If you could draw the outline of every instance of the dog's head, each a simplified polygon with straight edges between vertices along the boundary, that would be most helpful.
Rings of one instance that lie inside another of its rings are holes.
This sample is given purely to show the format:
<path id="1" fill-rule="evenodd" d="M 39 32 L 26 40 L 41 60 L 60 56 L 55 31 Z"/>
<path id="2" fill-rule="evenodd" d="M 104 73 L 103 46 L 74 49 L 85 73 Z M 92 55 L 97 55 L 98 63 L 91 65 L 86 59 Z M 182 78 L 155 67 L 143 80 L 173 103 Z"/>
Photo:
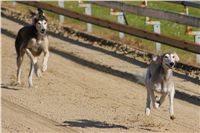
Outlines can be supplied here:
<path id="1" fill-rule="evenodd" d="M 177 61 L 178 63 L 179 59 L 178 55 L 174 52 L 169 52 L 167 53 L 162 54 L 164 55 L 158 56 L 153 56 L 152 61 L 157 64 L 161 64 L 164 69 L 172 69 L 175 65 Z"/>
<path id="2" fill-rule="evenodd" d="M 36 14 L 35 12 L 34 16 L 32 12 L 33 18 L 33 24 L 36 28 L 39 33 L 41 34 L 45 34 L 47 30 L 47 19 L 43 11 L 41 10 L 43 9 L 38 8 Z"/>
<path id="3" fill-rule="evenodd" d="M 171 69 L 175 66 L 176 62 L 180 61 L 179 60 L 179 59 L 178 55 L 174 52 L 168 52 L 170 53 L 166 53 L 162 55 L 162 64 L 163 68 L 167 69 Z"/>

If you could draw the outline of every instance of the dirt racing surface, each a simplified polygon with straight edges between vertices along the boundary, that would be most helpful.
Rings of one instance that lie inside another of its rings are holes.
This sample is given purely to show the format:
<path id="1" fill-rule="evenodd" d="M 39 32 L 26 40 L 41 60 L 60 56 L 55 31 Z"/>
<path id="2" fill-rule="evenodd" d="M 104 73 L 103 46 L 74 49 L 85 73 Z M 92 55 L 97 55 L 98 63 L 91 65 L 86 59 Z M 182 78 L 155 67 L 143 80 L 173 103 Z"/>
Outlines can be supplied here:
<path id="1" fill-rule="evenodd" d="M 11 31 L 16 35 L 22 25 L 8 19 L 2 17 L 1 35 L 2 57 L 2 133 L 13 132 L 65 132 L 69 133 L 78 132 L 88 133 L 92 132 L 96 133 L 100 133 L 104 132 L 108 133 L 129 132 L 129 133 L 136 132 L 200 132 L 200 111 L 199 104 L 194 104 L 186 100 L 182 100 L 175 98 L 174 106 L 176 119 L 173 121 L 169 119 L 168 106 L 168 98 L 165 102 L 162 107 L 157 110 L 153 109 L 149 118 L 144 114 L 146 99 L 146 91 L 144 87 L 136 82 L 137 75 L 142 75 L 145 70 L 145 65 L 133 59 L 129 62 L 123 60 L 108 50 L 86 44 L 81 43 L 75 40 L 56 38 L 49 35 L 50 45 L 50 57 L 48 65 L 48 71 L 44 73 L 40 79 L 34 75 L 33 81 L 34 87 L 29 89 L 28 85 L 29 59 L 25 56 L 22 72 L 22 85 L 18 86 L 14 85 L 16 81 L 16 56 L 13 36 L 7 33 L 6 30 Z M 199 95 L 199 85 L 180 78 L 175 77 L 174 79 L 177 89 L 192 94 Z"/>

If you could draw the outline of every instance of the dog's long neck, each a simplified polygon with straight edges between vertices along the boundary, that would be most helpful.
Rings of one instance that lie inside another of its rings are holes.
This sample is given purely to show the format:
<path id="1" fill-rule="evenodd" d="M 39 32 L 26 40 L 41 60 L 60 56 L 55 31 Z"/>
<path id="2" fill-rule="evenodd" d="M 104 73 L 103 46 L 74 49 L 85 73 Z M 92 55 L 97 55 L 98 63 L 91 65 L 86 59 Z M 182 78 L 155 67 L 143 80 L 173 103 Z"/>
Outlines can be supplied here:
<path id="1" fill-rule="evenodd" d="M 38 40 L 43 40 L 44 37 L 46 37 L 46 34 L 42 34 L 37 31 L 36 36 Z"/>
<path id="2" fill-rule="evenodd" d="M 172 69 L 164 68 L 161 64 L 160 69 L 161 69 L 160 73 L 164 80 L 167 81 L 170 79 L 171 79 L 171 78 L 173 74 L 173 73 Z"/>

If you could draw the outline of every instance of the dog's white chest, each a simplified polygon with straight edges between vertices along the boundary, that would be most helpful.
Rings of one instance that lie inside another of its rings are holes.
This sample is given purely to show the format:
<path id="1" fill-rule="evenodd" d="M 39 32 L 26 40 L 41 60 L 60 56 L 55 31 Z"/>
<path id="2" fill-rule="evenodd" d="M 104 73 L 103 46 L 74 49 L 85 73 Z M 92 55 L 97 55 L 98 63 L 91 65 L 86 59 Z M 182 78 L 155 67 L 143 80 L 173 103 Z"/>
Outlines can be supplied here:
<path id="1" fill-rule="evenodd" d="M 42 40 L 37 40 L 33 47 L 32 46 L 32 50 L 37 51 L 40 49 L 42 49 L 43 44 L 42 46 L 43 42 Z"/>
<path id="2" fill-rule="evenodd" d="M 30 49 L 33 55 L 39 55 L 41 52 L 43 48 L 42 47 L 42 40 L 40 40 L 40 41 L 33 38 L 33 39 L 30 40 L 28 44 L 28 49 Z"/>
<path id="3" fill-rule="evenodd" d="M 43 39 L 39 39 L 37 40 L 34 38 L 30 40 L 28 46 L 28 47 L 34 51 L 38 51 L 38 50 L 43 48 L 44 43 L 45 43 Z"/>

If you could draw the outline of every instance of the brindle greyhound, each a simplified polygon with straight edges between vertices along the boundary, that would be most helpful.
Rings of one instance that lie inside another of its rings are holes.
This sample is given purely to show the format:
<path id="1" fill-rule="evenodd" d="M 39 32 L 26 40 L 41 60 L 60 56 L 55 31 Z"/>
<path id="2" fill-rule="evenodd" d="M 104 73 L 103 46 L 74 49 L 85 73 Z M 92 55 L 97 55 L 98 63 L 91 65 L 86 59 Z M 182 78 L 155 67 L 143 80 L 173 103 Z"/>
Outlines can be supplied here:
<path id="1" fill-rule="evenodd" d="M 162 55 L 153 57 L 153 61 L 150 64 L 147 70 L 146 76 L 146 80 L 145 82 L 147 90 L 146 112 L 146 115 L 150 115 L 150 108 L 151 100 L 154 108 L 159 108 L 157 107 L 161 106 L 164 101 L 166 96 L 168 95 L 169 96 L 169 100 L 170 108 L 169 106 L 170 117 L 172 120 L 175 119 L 174 114 L 173 102 L 174 98 L 175 91 L 174 86 L 173 80 L 172 78 L 173 74 L 172 69 L 175 65 L 175 63 L 179 61 L 179 59 L 178 55 L 174 52 L 170 52 Z M 155 97 L 154 92 L 154 91 L 160 93 L 161 95 L 160 99 L 159 100 Z"/>
<path id="2" fill-rule="evenodd" d="M 46 33 L 47 29 L 47 19 L 44 14 L 42 10 L 39 7 L 37 11 L 37 12 L 33 18 L 33 24 L 29 26 L 25 26 L 19 30 L 15 41 L 15 45 L 17 56 L 17 83 L 20 84 L 21 84 L 21 78 L 20 80 L 21 74 L 21 67 L 25 53 L 27 54 L 30 59 L 31 63 L 30 66 L 30 70 L 28 79 L 29 87 L 33 87 L 32 78 L 34 72 L 34 70 L 37 76 L 37 77 L 41 77 L 41 71 L 37 62 L 38 55 L 39 57 L 43 51 L 44 55 L 44 57 L 43 61 L 42 70 L 43 72 L 47 70 L 47 64 L 49 56 L 49 51 L 48 46 L 49 48 L 49 42 L 48 37 Z"/>

